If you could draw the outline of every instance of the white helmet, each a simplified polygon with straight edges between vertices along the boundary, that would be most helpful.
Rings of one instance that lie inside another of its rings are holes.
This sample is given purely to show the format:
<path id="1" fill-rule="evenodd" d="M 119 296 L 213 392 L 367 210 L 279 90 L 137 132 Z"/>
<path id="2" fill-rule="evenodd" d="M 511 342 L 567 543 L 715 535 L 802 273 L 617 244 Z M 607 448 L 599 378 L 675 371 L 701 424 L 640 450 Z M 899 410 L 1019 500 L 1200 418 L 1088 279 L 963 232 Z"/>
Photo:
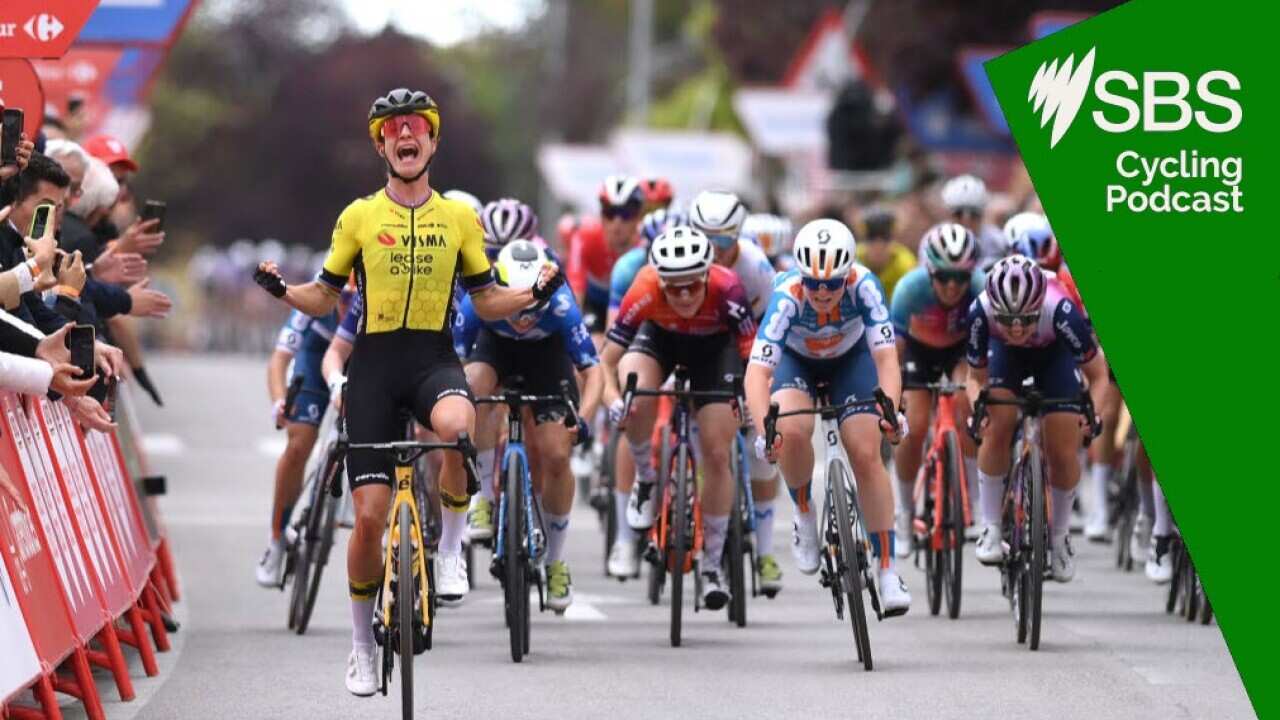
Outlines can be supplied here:
<path id="1" fill-rule="evenodd" d="M 537 245 L 527 240 L 514 240 L 503 247 L 499 254 L 496 262 L 499 275 L 508 287 L 519 290 L 533 287 L 548 259 L 544 251 Z"/>
<path id="2" fill-rule="evenodd" d="M 988 201 L 987 190 L 984 181 L 972 175 L 966 174 L 948 180 L 943 187 L 941 195 L 944 204 L 951 211 L 967 208 L 980 211 L 984 209 Z"/>
<path id="3" fill-rule="evenodd" d="M 740 233 L 742 237 L 754 242 L 763 249 L 767 257 L 772 259 L 791 251 L 794 233 L 791 221 L 785 217 L 769 214 L 751 214 L 744 220 Z"/>
<path id="4" fill-rule="evenodd" d="M 730 238 L 736 243 L 747 214 L 746 208 L 737 195 L 726 191 L 711 190 L 699 193 L 693 201 L 689 209 L 689 221 L 691 226 L 711 238 L 717 238 L 718 245 L 724 242 L 726 247 L 733 244 L 718 238 Z"/>
<path id="5" fill-rule="evenodd" d="M 1010 248 L 1022 233 L 1034 229 L 1049 229 L 1048 219 L 1043 214 L 1035 212 L 1021 212 L 1010 217 L 1006 222 L 1003 228 L 1006 243 Z"/>
<path id="6" fill-rule="evenodd" d="M 599 191 L 599 201 L 603 207 L 623 207 L 629 205 L 642 206 L 644 199 L 639 180 L 634 177 L 626 175 L 609 175 L 603 182 Z"/>
<path id="7" fill-rule="evenodd" d="M 808 223 L 800 229 L 795 238 L 794 257 L 799 271 L 804 277 L 824 280 L 843 277 L 849 273 L 856 259 L 856 241 L 848 227 L 839 221 L 831 219 L 818 219 Z"/>
<path id="8" fill-rule="evenodd" d="M 977 260 L 976 243 L 972 232 L 961 224 L 945 222 L 934 226 L 927 231 L 923 239 L 925 261 L 930 271 L 970 271 L 976 266 Z"/>
<path id="9" fill-rule="evenodd" d="M 475 195 L 460 189 L 453 189 L 443 193 L 443 197 L 447 199 L 464 202 L 475 210 L 477 214 L 482 212 L 484 205 Z"/>
<path id="10" fill-rule="evenodd" d="M 710 242 L 702 232 L 694 228 L 686 226 L 677 226 L 664 231 L 650 244 L 649 261 L 655 268 L 660 277 L 665 279 L 686 277 L 705 274 L 714 262 L 714 253 Z"/>

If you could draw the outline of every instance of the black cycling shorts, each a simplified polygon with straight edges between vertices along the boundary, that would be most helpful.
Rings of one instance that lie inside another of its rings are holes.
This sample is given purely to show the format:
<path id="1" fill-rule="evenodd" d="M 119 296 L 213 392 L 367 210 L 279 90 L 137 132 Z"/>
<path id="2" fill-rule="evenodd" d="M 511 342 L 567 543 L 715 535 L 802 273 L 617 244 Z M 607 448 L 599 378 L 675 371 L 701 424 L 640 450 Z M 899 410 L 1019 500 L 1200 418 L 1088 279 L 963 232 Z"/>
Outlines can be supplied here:
<path id="1" fill-rule="evenodd" d="M 646 320 L 640 327 L 628 348 L 628 352 L 638 352 L 650 356 L 659 363 L 664 378 L 669 375 L 677 364 L 682 365 L 688 369 L 691 389 L 695 391 L 732 391 L 732 377 L 743 373 L 743 366 L 736 344 L 728 333 L 703 336 L 682 334 L 667 331 Z M 728 400 L 701 399 L 694 402 L 695 408 L 700 408 L 708 404 L 720 402 L 727 404 Z"/>
<path id="2" fill-rule="evenodd" d="M 519 340 L 503 337 L 481 327 L 468 361 L 484 363 L 494 368 L 501 387 L 516 376 L 522 377 L 521 393 L 531 395 L 562 395 L 562 381 L 566 381 L 572 401 L 577 404 L 579 398 L 574 366 L 565 348 L 563 339 L 557 333 L 540 340 Z M 569 412 L 564 402 L 543 402 L 533 405 L 535 423 L 562 422 Z"/>
<path id="3" fill-rule="evenodd" d="M 377 443 L 401 440 L 406 438 L 406 411 L 429 429 L 431 412 L 440 399 L 450 396 L 461 396 L 471 400 L 470 390 L 448 333 L 401 329 L 384 333 L 362 334 L 358 338 L 349 362 L 344 408 L 347 432 L 351 443 Z M 388 454 L 372 451 L 354 450 L 347 455 L 347 472 L 352 488 L 374 483 L 391 485 L 394 474 L 394 462 Z"/>
<path id="4" fill-rule="evenodd" d="M 905 341 L 905 347 L 902 357 L 902 376 L 904 386 L 923 385 L 939 381 L 943 376 L 950 377 L 956 367 L 965 356 L 966 345 L 963 341 L 952 346 L 939 348 L 926 345 L 906 336 L 902 336 Z"/>
<path id="5" fill-rule="evenodd" d="M 607 303 L 601 303 L 592 299 L 589 292 L 584 300 L 582 311 L 584 323 L 587 327 L 590 334 L 594 335 L 599 334 L 603 334 L 606 330 L 608 315 Z"/>

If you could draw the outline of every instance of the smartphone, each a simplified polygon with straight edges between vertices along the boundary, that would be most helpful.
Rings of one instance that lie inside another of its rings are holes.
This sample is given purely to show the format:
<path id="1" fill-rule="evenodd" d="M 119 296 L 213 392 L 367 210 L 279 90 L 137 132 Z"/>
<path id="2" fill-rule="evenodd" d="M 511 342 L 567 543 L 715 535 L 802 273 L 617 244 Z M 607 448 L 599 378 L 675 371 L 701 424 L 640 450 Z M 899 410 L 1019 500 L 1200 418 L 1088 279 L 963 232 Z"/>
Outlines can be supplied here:
<path id="1" fill-rule="evenodd" d="M 28 236 L 33 239 L 38 239 L 43 237 L 49 224 L 53 217 L 54 205 L 48 203 L 44 203 L 37 206 L 33 214 Z"/>
<path id="2" fill-rule="evenodd" d="M 78 379 L 86 379 L 94 373 L 94 353 L 95 331 L 93 325 L 76 325 L 67 332 L 66 343 L 70 353 L 70 362 L 81 370 Z"/>
<path id="3" fill-rule="evenodd" d="M 24 125 L 24 114 L 21 109 L 13 108 L 5 108 L 2 117 L 2 128 L 0 128 L 0 165 L 6 165 L 17 164 L 17 147 L 20 140 Z"/>
<path id="4" fill-rule="evenodd" d="M 141 215 L 141 221 L 146 222 L 155 219 L 160 220 L 153 232 L 162 232 L 164 229 L 164 222 L 167 206 L 165 202 L 154 200 L 147 200 L 144 205 Z"/>

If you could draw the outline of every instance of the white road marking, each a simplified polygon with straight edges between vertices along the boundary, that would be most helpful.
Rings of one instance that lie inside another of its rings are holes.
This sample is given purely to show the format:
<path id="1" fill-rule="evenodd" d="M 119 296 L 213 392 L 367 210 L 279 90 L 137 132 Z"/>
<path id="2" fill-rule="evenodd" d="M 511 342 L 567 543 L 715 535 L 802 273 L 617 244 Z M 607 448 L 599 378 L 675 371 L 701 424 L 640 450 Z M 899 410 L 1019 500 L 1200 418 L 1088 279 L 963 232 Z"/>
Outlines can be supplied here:
<path id="1" fill-rule="evenodd" d="M 174 434 L 160 433 L 148 433 L 143 436 L 143 444 L 145 452 L 152 456 L 179 456 L 185 452 L 185 444 L 181 438 Z"/>
<path id="2" fill-rule="evenodd" d="M 565 612 L 563 617 L 570 621 L 576 621 L 597 622 L 607 620 L 608 616 L 595 605 L 602 601 L 607 604 L 622 604 L 629 602 L 621 598 L 609 596 L 599 596 L 587 594 L 575 594 L 573 603 Z M 481 601 L 485 604 L 498 604 L 504 601 L 503 595 L 499 594 L 495 596 L 487 596 Z M 536 612 L 537 602 L 537 593 L 536 588 L 530 588 L 531 606 Z"/>

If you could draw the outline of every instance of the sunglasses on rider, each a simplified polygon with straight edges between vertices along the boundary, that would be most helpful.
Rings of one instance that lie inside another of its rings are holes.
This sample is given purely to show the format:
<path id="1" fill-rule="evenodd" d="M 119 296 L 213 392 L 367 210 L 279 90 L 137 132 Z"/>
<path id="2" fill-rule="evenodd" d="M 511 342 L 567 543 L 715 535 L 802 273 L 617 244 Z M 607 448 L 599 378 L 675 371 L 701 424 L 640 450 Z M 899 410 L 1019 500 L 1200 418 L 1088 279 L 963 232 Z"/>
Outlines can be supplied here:
<path id="1" fill-rule="evenodd" d="M 720 250 L 729 250 L 737 244 L 738 239 L 735 235 L 717 234 L 707 234 L 707 239 Z"/>
<path id="2" fill-rule="evenodd" d="M 701 291 L 705 283 L 704 278 L 697 278 L 680 282 L 673 282 L 665 281 L 661 282 L 661 286 L 664 292 L 674 295 L 694 295 Z"/>
<path id="3" fill-rule="evenodd" d="M 971 275 L 968 271 L 954 270 L 948 271 L 936 271 L 931 273 L 931 278 L 940 284 L 965 285 L 971 283 Z"/>
<path id="4" fill-rule="evenodd" d="M 810 278 L 802 278 L 802 283 L 805 289 L 812 292 L 822 291 L 835 292 L 839 290 L 847 283 L 845 278 L 822 279 Z"/>
<path id="5" fill-rule="evenodd" d="M 980 218 L 982 214 L 981 209 L 974 207 L 957 207 L 952 212 L 953 217 L 962 221 L 966 216 L 975 220 Z"/>
<path id="6" fill-rule="evenodd" d="M 639 216 L 642 208 L 639 204 L 628 203 L 620 206 L 608 205 L 602 204 L 601 211 L 601 215 L 605 220 L 620 219 L 628 221 L 632 220 Z"/>
<path id="7" fill-rule="evenodd" d="M 1004 326 L 1009 327 L 1017 324 L 1027 328 L 1040 319 L 1040 313 L 1024 314 L 1004 314 L 996 313 L 995 318 L 996 322 Z"/>
<path id="8" fill-rule="evenodd" d="M 431 126 L 427 118 L 417 114 L 404 114 L 389 117 L 383 122 L 381 130 L 382 138 L 387 139 L 399 136 L 403 127 L 408 127 L 412 135 L 428 134 Z"/>

